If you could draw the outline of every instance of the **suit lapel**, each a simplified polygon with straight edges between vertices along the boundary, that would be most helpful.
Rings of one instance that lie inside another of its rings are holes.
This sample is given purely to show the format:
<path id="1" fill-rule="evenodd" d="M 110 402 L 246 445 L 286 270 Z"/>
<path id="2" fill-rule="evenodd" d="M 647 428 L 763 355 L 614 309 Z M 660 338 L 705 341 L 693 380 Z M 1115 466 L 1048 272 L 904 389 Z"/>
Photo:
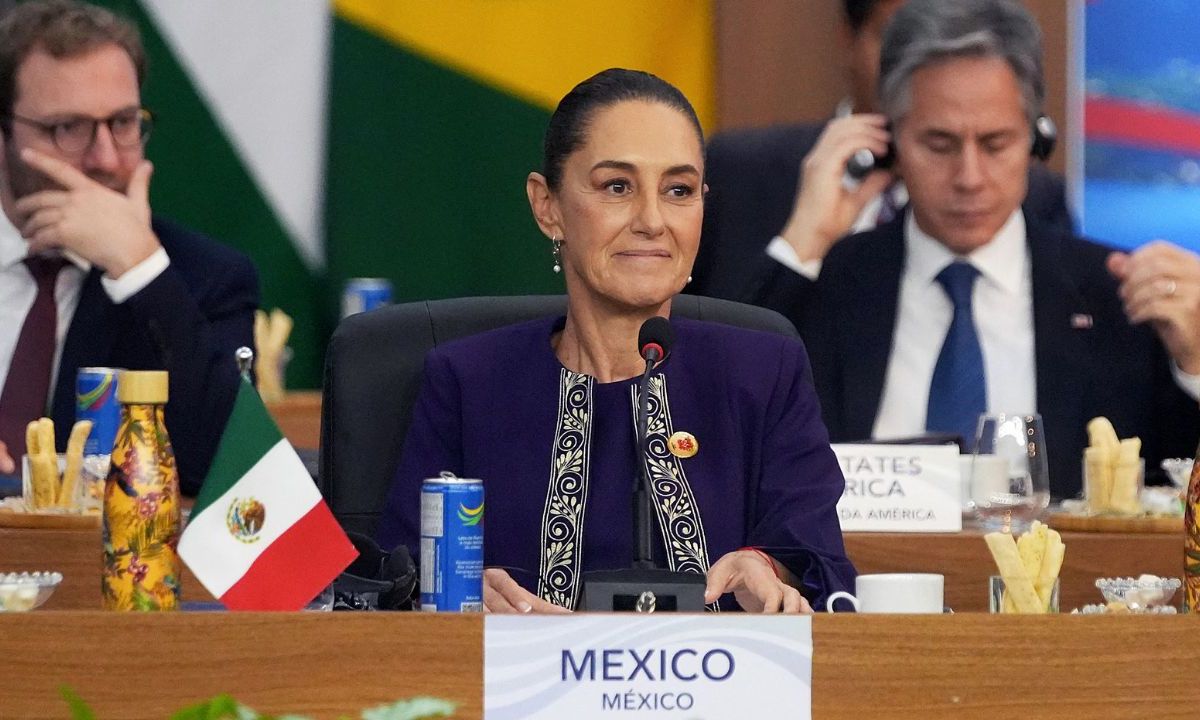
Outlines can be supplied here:
<path id="1" fill-rule="evenodd" d="M 1079 458 L 1055 457 L 1053 448 L 1082 447 L 1086 420 L 1084 404 L 1089 392 L 1087 378 L 1094 377 L 1089 365 L 1093 315 L 1080 290 L 1068 274 L 1070 260 L 1064 257 L 1064 239 L 1060 232 L 1030 223 L 1028 227 L 1033 303 L 1037 394 L 1037 405 L 1045 426 L 1046 444 L 1050 448 L 1052 493 L 1059 497 L 1067 485 L 1076 488 L 1078 484 L 1066 482 L 1070 475 L 1079 473 Z"/>
<path id="2" fill-rule="evenodd" d="M 63 348 L 52 406 L 53 416 L 56 424 L 65 423 L 68 428 L 74 421 L 75 380 L 78 368 L 106 364 L 112 355 L 118 327 L 117 310 L 100 283 L 101 271 L 93 269 L 84 280 L 78 304 L 70 324 Z"/>
<path id="3" fill-rule="evenodd" d="M 903 214 L 895 220 L 879 229 L 878 240 L 860 245 L 858 256 L 850 265 L 849 278 L 845 294 L 840 296 L 845 310 L 838 314 L 841 319 L 839 351 L 842 367 L 842 388 L 845 412 L 844 421 L 845 439 L 864 439 L 870 437 L 879 410 L 887 367 L 893 342 L 901 279 L 905 261 L 903 234 Z"/>

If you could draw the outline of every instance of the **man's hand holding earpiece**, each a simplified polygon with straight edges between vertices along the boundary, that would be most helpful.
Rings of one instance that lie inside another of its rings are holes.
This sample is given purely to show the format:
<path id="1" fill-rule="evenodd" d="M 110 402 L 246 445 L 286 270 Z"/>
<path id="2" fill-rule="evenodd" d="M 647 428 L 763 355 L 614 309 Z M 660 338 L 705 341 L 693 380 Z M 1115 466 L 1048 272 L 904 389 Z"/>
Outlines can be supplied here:
<path id="1" fill-rule="evenodd" d="M 831 120 L 802 164 L 800 188 L 790 217 L 780 236 L 790 244 L 801 261 L 822 260 L 835 243 L 849 232 L 864 207 L 895 179 L 891 172 L 883 170 L 873 171 L 856 187 L 848 188 L 843 181 L 846 162 L 857 151 L 865 147 L 879 157 L 887 154 L 890 135 L 885 116 L 876 114 L 857 114 Z"/>

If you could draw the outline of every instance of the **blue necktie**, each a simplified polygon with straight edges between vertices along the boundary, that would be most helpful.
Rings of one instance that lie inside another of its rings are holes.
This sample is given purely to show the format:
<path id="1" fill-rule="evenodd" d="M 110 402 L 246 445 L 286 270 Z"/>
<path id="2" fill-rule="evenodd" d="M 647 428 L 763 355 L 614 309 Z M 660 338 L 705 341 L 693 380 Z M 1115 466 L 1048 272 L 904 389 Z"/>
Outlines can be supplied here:
<path id="1" fill-rule="evenodd" d="M 983 358 L 972 310 L 972 288 L 980 272 L 967 262 L 956 261 L 944 268 L 936 277 L 953 304 L 953 318 L 943 344 L 933 373 L 928 402 L 926 427 L 929 431 L 954 433 L 960 435 L 968 449 L 973 448 L 978 418 L 987 408 Z"/>

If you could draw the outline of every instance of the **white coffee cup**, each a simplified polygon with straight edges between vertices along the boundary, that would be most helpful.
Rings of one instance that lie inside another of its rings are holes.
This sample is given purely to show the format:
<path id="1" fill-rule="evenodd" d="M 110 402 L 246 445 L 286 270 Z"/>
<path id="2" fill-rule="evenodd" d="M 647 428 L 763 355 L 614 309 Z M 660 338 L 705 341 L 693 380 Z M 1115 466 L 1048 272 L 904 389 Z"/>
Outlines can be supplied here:
<path id="1" fill-rule="evenodd" d="M 859 613 L 884 613 L 939 614 L 943 612 L 944 575 L 938 574 L 914 573 L 860 574 L 856 581 L 856 595 L 841 591 L 831 594 L 826 601 L 826 612 L 834 612 L 833 605 L 836 599 L 847 599 Z"/>

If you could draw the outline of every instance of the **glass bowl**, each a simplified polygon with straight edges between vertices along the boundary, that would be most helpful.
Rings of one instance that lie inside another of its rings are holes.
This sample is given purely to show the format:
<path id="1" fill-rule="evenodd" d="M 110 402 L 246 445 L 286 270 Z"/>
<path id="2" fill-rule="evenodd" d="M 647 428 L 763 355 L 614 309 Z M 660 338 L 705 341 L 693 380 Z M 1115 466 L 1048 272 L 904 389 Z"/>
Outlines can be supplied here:
<path id="1" fill-rule="evenodd" d="M 40 606 L 51 596 L 64 577 L 57 572 L 16 573 L 0 574 L 0 612 L 15 612 L 31 610 Z"/>
<path id="2" fill-rule="evenodd" d="M 1103 604 L 1090 604 L 1072 611 L 1072 614 L 1081 614 L 1085 615 L 1102 614 L 1111 614 L 1130 613 L 1134 612 L 1126 608 L 1113 609 Z M 1137 614 L 1177 614 L 1178 612 L 1174 606 L 1157 606 L 1143 609 L 1138 611 Z"/>
<path id="3" fill-rule="evenodd" d="M 1108 603 L 1122 603 L 1132 611 L 1136 611 L 1169 605 L 1174 595 L 1182 584 L 1180 578 L 1163 578 L 1145 575 L 1138 578 L 1099 578 L 1094 583 Z"/>

